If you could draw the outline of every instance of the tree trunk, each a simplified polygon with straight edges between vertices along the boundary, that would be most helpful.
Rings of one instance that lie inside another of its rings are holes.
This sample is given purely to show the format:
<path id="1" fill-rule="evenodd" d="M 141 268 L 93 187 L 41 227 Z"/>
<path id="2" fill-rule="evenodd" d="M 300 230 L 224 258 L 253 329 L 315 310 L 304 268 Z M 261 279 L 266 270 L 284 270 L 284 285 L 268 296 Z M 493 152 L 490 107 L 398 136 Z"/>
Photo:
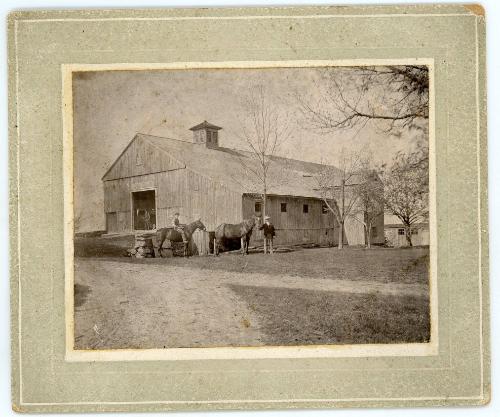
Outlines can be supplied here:
<path id="1" fill-rule="evenodd" d="M 412 247 L 413 245 L 412 246 L 411 230 L 410 226 L 406 226 L 405 229 L 405 234 L 408 245 L 408 246 Z"/>
<path id="2" fill-rule="evenodd" d="M 344 222 L 342 221 L 339 225 L 338 240 L 339 238 L 338 249 L 343 249 L 343 245 L 344 229 Z"/>
<path id="3" fill-rule="evenodd" d="M 368 225 L 367 228 L 367 248 L 370 249 L 371 247 L 371 225 Z"/>
<path id="4" fill-rule="evenodd" d="M 262 220 L 261 218 L 262 225 L 265 221 L 266 211 L 267 199 L 267 195 L 266 197 L 267 190 L 265 186 L 264 189 L 263 198 L 262 215 Z M 267 244 L 265 236 L 264 237 L 264 254 L 266 254 L 267 248 Z"/>
<path id="5" fill-rule="evenodd" d="M 345 216 L 344 218 L 345 212 L 345 180 L 343 179 L 341 183 L 341 208 L 340 215 L 342 219 L 340 223 L 339 238 L 339 244 L 338 249 L 343 249 L 344 226 Z"/>

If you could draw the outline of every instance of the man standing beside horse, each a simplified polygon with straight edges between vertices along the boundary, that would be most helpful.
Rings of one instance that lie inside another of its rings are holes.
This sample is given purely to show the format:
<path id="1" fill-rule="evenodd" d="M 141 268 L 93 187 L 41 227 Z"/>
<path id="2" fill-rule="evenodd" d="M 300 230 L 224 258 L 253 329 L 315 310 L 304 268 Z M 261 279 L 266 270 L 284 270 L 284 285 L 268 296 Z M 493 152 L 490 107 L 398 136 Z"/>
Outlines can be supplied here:
<path id="1" fill-rule="evenodd" d="M 270 222 L 270 218 L 269 216 L 265 216 L 265 221 L 259 228 L 259 230 L 263 230 L 264 237 L 265 241 L 264 250 L 264 254 L 267 254 L 266 247 L 269 247 L 269 253 L 273 255 L 273 239 L 276 233 L 275 234 L 275 229 L 274 225 Z"/>

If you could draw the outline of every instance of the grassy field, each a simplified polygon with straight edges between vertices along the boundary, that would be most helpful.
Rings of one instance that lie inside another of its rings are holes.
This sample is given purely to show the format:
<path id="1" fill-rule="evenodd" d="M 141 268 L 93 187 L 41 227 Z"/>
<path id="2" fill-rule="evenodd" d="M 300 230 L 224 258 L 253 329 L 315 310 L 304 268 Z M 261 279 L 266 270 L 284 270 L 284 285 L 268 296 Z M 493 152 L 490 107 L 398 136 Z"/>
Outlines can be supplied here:
<path id="1" fill-rule="evenodd" d="M 342 250 L 330 248 L 298 249 L 292 252 L 278 253 L 271 256 L 265 256 L 261 253 L 252 253 L 244 257 L 235 252 L 222 254 L 218 257 L 211 256 L 203 257 L 194 256 L 187 258 L 182 257 L 147 259 L 125 258 L 126 249 L 133 246 L 133 236 L 113 238 L 76 238 L 75 243 L 75 256 L 82 257 L 120 258 L 124 262 L 152 265 L 156 264 L 195 268 L 206 270 L 235 272 L 281 274 L 297 276 L 304 276 L 327 279 L 366 280 L 381 282 L 427 283 L 428 275 L 427 271 L 429 258 L 429 248 L 390 248 L 374 247 L 370 249 L 346 247 Z"/>
<path id="2" fill-rule="evenodd" d="M 289 345 L 332 344 L 428 342 L 430 333 L 429 309 L 420 297 L 405 295 L 386 295 L 375 293 L 361 294 L 330 291 L 233 285 L 230 288 L 246 301 L 252 310 L 262 317 L 262 327 L 265 343 L 270 345 L 283 344 Z"/>
<path id="3" fill-rule="evenodd" d="M 256 253 L 245 256 L 234 254 L 207 257 L 139 259 L 120 256 L 130 243 L 127 239 L 77 238 L 75 252 L 78 256 L 75 262 L 75 346 L 82 348 L 134 348 L 221 346 L 299 345 L 322 344 L 426 342 L 430 334 L 428 270 L 429 248 L 396 249 L 374 248 L 369 250 L 349 247 L 342 250 L 331 248 L 299 249 L 293 252 L 270 255 Z"/>

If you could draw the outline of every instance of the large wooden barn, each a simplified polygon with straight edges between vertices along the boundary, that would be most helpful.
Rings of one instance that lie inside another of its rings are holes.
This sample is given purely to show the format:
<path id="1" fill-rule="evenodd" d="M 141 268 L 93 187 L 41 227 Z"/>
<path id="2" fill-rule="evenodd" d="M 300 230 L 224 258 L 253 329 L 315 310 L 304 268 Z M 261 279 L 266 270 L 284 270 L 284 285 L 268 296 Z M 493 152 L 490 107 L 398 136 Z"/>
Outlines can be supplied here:
<path id="1" fill-rule="evenodd" d="M 137 133 L 103 177 L 106 227 L 108 233 L 128 233 L 138 230 L 154 229 L 170 225 L 175 212 L 179 212 L 181 222 L 188 223 L 200 217 L 208 231 L 213 231 L 220 223 L 237 223 L 253 215 L 260 215 L 262 211 L 262 200 L 242 162 L 250 161 L 251 156 L 248 152 L 220 147 L 218 137 L 221 128 L 206 122 L 193 127 L 193 141 L 189 142 Z M 267 195 L 266 212 L 277 229 L 276 244 L 316 243 L 338 245 L 338 225 L 332 213 L 327 210 L 318 192 L 314 177 L 323 169 L 323 165 L 275 156 L 270 167 L 269 177 L 287 179 L 270 186 Z M 365 244 L 365 235 L 362 223 L 353 219 L 345 223 L 345 243 L 352 245 Z M 372 230 L 372 243 L 384 243 L 383 215 Z M 253 243 L 257 245 L 263 236 L 258 232 L 252 236 Z"/>

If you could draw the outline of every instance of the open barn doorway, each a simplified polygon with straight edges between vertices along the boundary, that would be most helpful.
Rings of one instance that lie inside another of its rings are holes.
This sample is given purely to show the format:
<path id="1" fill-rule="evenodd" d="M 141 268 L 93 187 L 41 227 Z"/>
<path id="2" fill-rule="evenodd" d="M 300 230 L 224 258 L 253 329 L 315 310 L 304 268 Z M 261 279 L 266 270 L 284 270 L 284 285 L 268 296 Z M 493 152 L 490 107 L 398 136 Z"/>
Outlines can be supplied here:
<path id="1" fill-rule="evenodd" d="M 156 228 L 156 207 L 155 190 L 148 190 L 144 191 L 132 192 L 133 214 L 133 224 L 134 230 L 151 230 Z"/>

